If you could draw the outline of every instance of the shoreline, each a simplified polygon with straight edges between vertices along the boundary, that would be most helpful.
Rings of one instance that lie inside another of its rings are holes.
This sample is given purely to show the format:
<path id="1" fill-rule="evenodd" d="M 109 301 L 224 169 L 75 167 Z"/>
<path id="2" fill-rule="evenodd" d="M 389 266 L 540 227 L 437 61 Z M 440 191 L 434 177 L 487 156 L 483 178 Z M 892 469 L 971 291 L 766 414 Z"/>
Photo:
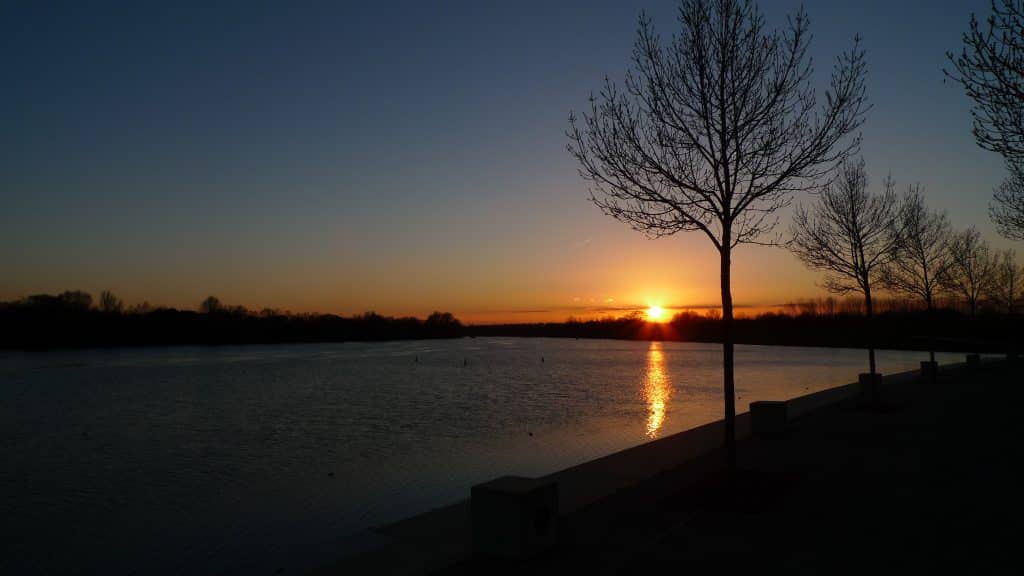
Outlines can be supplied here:
<path id="1" fill-rule="evenodd" d="M 207 342 L 200 341 L 157 343 L 150 342 L 79 345 L 31 346 L 0 345 L 0 353 L 46 354 L 55 352 L 182 349 L 187 348 L 207 349 L 240 348 L 278 346 L 327 345 L 355 344 L 360 345 L 418 343 L 437 341 L 452 341 L 482 338 L 509 338 L 529 340 L 553 339 L 558 340 L 589 340 L 635 342 L 669 342 L 722 345 L 722 340 L 648 337 L 535 335 L 525 334 L 488 334 L 448 337 L 403 338 L 370 340 L 293 340 L 271 341 Z M 874 346 L 874 350 L 965 354 L 1002 355 L 1016 348 L 1023 348 L 1015 341 L 991 341 L 981 345 L 966 340 L 958 341 L 946 340 L 944 344 L 932 347 L 922 345 L 918 342 L 887 343 L 883 345 Z M 751 346 L 824 349 L 868 350 L 857 342 L 843 342 L 761 341 L 737 340 L 734 344 L 740 346 Z"/>

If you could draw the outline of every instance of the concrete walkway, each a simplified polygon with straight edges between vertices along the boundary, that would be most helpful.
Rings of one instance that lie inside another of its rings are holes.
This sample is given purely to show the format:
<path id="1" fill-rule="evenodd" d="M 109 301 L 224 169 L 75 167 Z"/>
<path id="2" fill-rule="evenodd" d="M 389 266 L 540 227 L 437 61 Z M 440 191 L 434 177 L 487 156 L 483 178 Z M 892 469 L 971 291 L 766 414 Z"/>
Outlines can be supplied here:
<path id="1" fill-rule="evenodd" d="M 910 572 L 1015 573 L 1022 570 L 1017 546 L 1022 527 L 1022 465 L 1024 369 L 1000 362 L 972 371 L 962 366 L 942 369 L 936 384 L 908 377 L 885 383 L 882 408 L 863 409 L 850 399 L 806 414 L 792 422 L 785 436 L 771 439 L 747 438 L 739 443 L 739 473 L 725 474 L 720 451 L 712 452 L 581 508 L 560 519 L 558 548 L 521 565 L 485 564 L 471 559 L 446 570 L 443 574 L 618 574 L 755 572 L 824 573 Z"/>

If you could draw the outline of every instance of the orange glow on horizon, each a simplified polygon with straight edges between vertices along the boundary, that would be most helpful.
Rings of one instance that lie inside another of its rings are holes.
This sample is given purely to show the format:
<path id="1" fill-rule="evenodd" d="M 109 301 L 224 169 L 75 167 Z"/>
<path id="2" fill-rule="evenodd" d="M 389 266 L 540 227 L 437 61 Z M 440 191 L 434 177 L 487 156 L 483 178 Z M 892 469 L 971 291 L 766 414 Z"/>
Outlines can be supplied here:
<path id="1" fill-rule="evenodd" d="M 668 316 L 665 310 L 661 306 L 653 305 L 646 310 L 646 319 L 650 322 L 663 322 L 667 320 Z"/>

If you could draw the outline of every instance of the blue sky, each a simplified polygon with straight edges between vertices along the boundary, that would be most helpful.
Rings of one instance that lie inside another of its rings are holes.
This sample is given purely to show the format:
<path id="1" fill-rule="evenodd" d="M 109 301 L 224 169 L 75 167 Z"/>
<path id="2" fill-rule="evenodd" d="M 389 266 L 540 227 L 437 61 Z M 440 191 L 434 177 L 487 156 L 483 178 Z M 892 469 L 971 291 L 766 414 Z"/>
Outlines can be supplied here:
<path id="1" fill-rule="evenodd" d="M 716 257 L 704 238 L 691 234 L 651 242 L 598 212 L 586 199 L 586 189 L 565 149 L 568 112 L 582 107 L 606 75 L 620 79 L 626 70 L 639 12 L 646 9 L 663 35 L 675 30 L 674 1 L 641 2 L 91 3 L 6 2 L 0 5 L 0 67 L 5 77 L 0 102 L 0 299 L 71 288 L 114 290 L 126 299 L 193 308 L 207 294 L 249 306 L 354 313 L 372 309 L 391 314 L 420 314 L 442 308 L 471 319 L 565 316 L 578 308 L 716 303 Z M 868 96 L 873 105 L 864 129 L 864 155 L 875 184 L 891 171 L 899 186 L 920 181 L 932 206 L 948 211 L 956 226 L 976 225 L 998 248 L 1012 245 L 996 236 L 985 207 L 1004 170 L 998 157 L 976 148 L 970 134 L 969 102 L 958 86 L 943 81 L 944 52 L 957 49 L 971 11 L 987 12 L 987 2 L 808 2 L 817 77 L 824 80 L 834 59 L 859 32 L 869 59 Z M 749 247 L 736 254 L 734 295 L 741 304 L 765 305 L 820 293 L 818 278 L 783 250 Z M 780 25 L 798 2 L 761 2 L 770 24 Z"/>

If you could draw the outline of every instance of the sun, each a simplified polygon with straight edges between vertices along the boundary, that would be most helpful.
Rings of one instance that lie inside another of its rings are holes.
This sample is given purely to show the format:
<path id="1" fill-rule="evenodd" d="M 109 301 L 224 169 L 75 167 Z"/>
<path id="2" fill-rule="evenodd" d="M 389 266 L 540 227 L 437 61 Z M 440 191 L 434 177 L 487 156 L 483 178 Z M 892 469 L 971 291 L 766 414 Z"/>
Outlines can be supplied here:
<path id="1" fill-rule="evenodd" d="M 662 307 L 658 306 L 651 306 L 646 310 L 646 315 L 647 321 L 652 322 L 663 322 L 666 318 L 666 312 Z"/>

